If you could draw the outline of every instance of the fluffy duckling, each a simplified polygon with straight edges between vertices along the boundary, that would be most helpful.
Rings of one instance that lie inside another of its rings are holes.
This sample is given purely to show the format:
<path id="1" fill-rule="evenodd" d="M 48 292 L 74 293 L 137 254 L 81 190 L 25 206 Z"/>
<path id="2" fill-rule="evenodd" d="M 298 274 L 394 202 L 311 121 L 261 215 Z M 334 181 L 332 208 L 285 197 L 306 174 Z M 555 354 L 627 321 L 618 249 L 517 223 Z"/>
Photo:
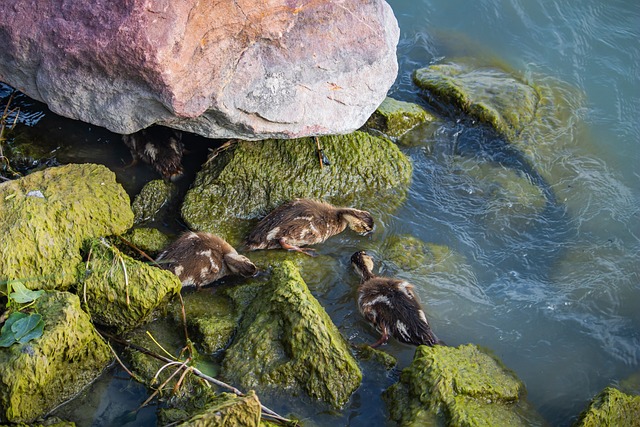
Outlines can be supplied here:
<path id="1" fill-rule="evenodd" d="M 213 282 L 227 275 L 240 275 L 246 277 L 250 277 L 256 274 L 257 270 L 256 266 L 246 257 L 237 253 L 235 249 L 220 237 L 204 232 L 185 232 L 159 255 L 156 260 L 162 268 L 169 270 L 178 276 L 184 286 L 195 285 L 197 289 L 202 286 Z"/>
<path id="2" fill-rule="evenodd" d="M 122 136 L 122 140 L 130 150 L 133 160 L 129 166 L 133 166 L 140 160 L 150 165 L 166 180 L 175 181 L 183 175 L 182 159 L 184 148 L 182 141 L 182 133 L 173 129 L 157 126 L 153 126 L 132 134 Z"/>
<path id="3" fill-rule="evenodd" d="M 336 207 L 326 203 L 309 199 L 295 199 L 278 207 L 261 220 L 246 239 L 246 247 L 250 250 L 281 248 L 301 252 L 311 256 L 316 255 L 312 249 L 299 247 L 305 245 L 311 245 L 323 242 L 330 237 L 343 231 L 347 226 L 356 232 L 364 235 L 372 231 L 374 227 L 374 222 L 370 213 L 352 208 Z"/>
<path id="4" fill-rule="evenodd" d="M 351 262 L 354 269 L 361 278 L 361 283 L 358 289 L 358 304 L 359 310 L 366 320 L 374 326 L 382 335 L 378 341 L 370 346 L 374 348 L 386 343 L 390 335 L 402 342 L 407 344 L 432 346 L 441 343 L 431 330 L 428 321 L 411 284 L 402 280 L 377 276 L 373 274 L 373 259 L 362 250 L 352 255 Z"/>

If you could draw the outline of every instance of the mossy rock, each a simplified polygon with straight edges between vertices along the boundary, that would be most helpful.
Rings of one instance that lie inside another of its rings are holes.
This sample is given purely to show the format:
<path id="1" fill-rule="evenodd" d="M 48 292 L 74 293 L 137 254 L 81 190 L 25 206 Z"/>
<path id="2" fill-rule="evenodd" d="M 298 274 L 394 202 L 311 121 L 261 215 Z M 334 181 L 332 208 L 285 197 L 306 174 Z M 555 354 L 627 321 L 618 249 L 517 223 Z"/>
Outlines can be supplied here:
<path id="1" fill-rule="evenodd" d="M 48 165 L 57 164 L 56 157 L 58 151 L 61 147 L 60 141 L 55 139 L 38 137 L 34 141 L 33 131 L 31 127 L 27 126 L 20 126 L 8 133 L 7 145 L 3 145 L 4 154 L 7 158 L 12 169 L 24 173 L 28 171 Z"/>
<path id="2" fill-rule="evenodd" d="M 365 124 L 365 128 L 376 130 L 392 138 L 397 138 L 401 136 L 418 125 L 429 121 L 433 121 L 434 117 L 428 113 L 425 109 L 416 104 L 402 101 L 387 97 L 371 116 Z"/>
<path id="3" fill-rule="evenodd" d="M 181 209 L 182 217 L 190 228 L 218 234 L 234 246 L 240 243 L 252 224 L 250 220 L 257 219 L 284 202 L 299 197 L 324 199 L 335 204 L 367 209 L 372 205 L 393 209 L 405 198 L 412 171 L 411 161 L 390 140 L 372 136 L 363 132 L 355 132 L 349 135 L 319 137 L 320 143 L 331 162 L 330 166 L 320 167 L 314 138 L 305 138 L 293 140 L 238 141 L 229 148 L 208 161 L 198 174 L 192 187 L 186 195 Z"/>
<path id="4" fill-rule="evenodd" d="M 174 184 L 165 182 L 164 180 L 153 180 L 144 185 L 140 193 L 134 199 L 132 203 L 132 210 L 134 214 L 134 224 L 140 224 L 154 219 L 164 206 L 168 204 L 176 190 Z"/>
<path id="5" fill-rule="evenodd" d="M 393 264 L 396 269 L 404 271 L 412 271 L 422 269 L 429 271 L 435 270 L 436 266 L 453 256 L 452 252 L 448 247 L 432 243 L 426 243 L 413 235 L 394 235 L 384 241 L 382 252 L 383 257 L 386 262 Z"/>
<path id="6" fill-rule="evenodd" d="M 385 369 L 390 370 L 394 368 L 397 364 L 397 360 L 395 357 L 384 351 L 378 350 L 366 344 L 361 344 L 356 346 L 356 354 L 359 359 L 369 361 L 369 360 L 374 361 L 382 365 Z"/>
<path id="7" fill-rule="evenodd" d="M 71 165 L 40 170 L 20 179 L 0 184 L 0 210 L 4 219 L 0 222 L 0 280 L 21 280 L 29 289 L 56 289 L 65 290 L 76 282 L 76 266 L 81 260 L 81 245 L 86 238 L 122 233 L 131 227 L 133 219 L 128 196 L 111 171 L 104 166 L 92 164 Z"/>
<path id="8" fill-rule="evenodd" d="M 287 389 L 293 391 L 304 390 L 309 396 L 323 401 L 336 408 L 345 404 L 361 382 L 362 374 L 350 351 L 347 343 L 317 300 L 312 296 L 297 269 L 291 262 L 286 261 L 273 269 L 270 280 L 260 288 L 259 293 L 245 312 L 241 325 L 232 345 L 226 352 L 222 366 L 224 375 L 248 389 Z"/>
<path id="9" fill-rule="evenodd" d="M 470 344 L 457 347 L 436 346 L 432 347 L 418 346 L 412 364 L 402 371 L 399 382 L 387 389 L 383 396 L 387 402 L 391 418 L 402 425 L 419 425 L 423 423 L 434 423 L 437 418 L 444 418 L 447 425 L 471 426 L 514 425 L 528 425 L 540 423 L 540 417 L 531 410 L 522 397 L 525 391 L 523 383 L 497 359 L 474 345 Z"/>
<path id="10" fill-rule="evenodd" d="M 24 344 L 15 344 L 8 348 L 0 348 L 0 421 L 18 422 L 30 423 L 72 397 L 89 384 L 108 366 L 112 357 L 108 346 L 94 328 L 88 315 L 81 309 L 79 298 L 74 294 L 53 291 L 44 294 L 35 302 L 34 309 L 43 316 L 44 332 L 41 337 Z"/>
<path id="11" fill-rule="evenodd" d="M 170 238 L 159 230 L 155 228 L 140 227 L 142 228 L 133 228 L 123 235 L 122 238 L 135 247 L 141 250 L 151 257 L 153 257 L 167 247 L 171 242 Z M 126 253 L 130 253 L 139 258 L 140 254 L 116 239 L 114 242 Z"/>
<path id="12" fill-rule="evenodd" d="M 183 296 L 186 320 L 190 338 L 200 346 L 202 352 L 210 354 L 223 350 L 229 343 L 236 329 L 239 320 L 235 310 L 233 301 L 220 293 L 211 292 L 208 288 L 191 292 L 186 292 Z M 181 305 L 174 301 L 171 309 L 176 324 L 183 323 Z"/>
<path id="13" fill-rule="evenodd" d="M 255 392 L 251 391 L 245 395 L 241 397 L 228 393 L 224 393 L 220 395 L 210 403 L 205 412 L 201 413 L 178 425 L 184 427 L 196 427 L 255 426 L 261 426 L 261 404 Z"/>
<path id="14" fill-rule="evenodd" d="M 521 81 L 508 73 L 496 68 L 471 68 L 458 64 L 436 64 L 425 68 L 416 70 L 413 76 L 414 82 L 421 88 L 427 90 L 440 101 L 453 105 L 480 122 L 488 124 L 508 139 L 513 139 L 530 123 L 534 120 L 540 99 L 540 95 L 535 88 Z"/>
<path id="15" fill-rule="evenodd" d="M 80 274 L 79 291 L 83 296 L 88 311 L 96 323 L 114 328 L 120 332 L 130 330 L 151 319 L 154 311 L 165 304 L 182 289 L 182 285 L 177 276 L 170 272 L 133 259 L 122 253 L 114 246 L 102 239 L 92 239 L 87 242 L 88 261 L 78 266 L 85 274 Z"/>
<path id="16" fill-rule="evenodd" d="M 584 411 L 574 425 L 576 427 L 622 426 L 631 426 L 638 425 L 640 418 L 640 396 L 636 395 L 628 395 L 612 387 L 607 387 L 592 400 L 587 410 Z"/>

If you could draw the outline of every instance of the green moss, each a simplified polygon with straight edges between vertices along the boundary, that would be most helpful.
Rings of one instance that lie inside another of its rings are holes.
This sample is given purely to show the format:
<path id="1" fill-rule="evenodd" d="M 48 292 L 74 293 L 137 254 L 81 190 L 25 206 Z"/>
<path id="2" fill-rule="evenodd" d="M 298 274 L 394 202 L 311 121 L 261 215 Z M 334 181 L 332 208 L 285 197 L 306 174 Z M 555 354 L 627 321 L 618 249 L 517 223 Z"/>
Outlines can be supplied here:
<path id="1" fill-rule="evenodd" d="M 335 407 L 342 407 L 360 384 L 362 377 L 360 370 L 349 350 L 348 345 L 317 300 L 312 296 L 295 266 L 290 262 L 286 261 L 273 269 L 270 281 L 261 288 L 258 295 L 246 311 L 236 338 L 226 353 L 223 363 L 223 374 L 238 381 L 246 388 L 286 388 L 294 390 L 302 389 L 310 396 L 324 401 Z"/>
<path id="2" fill-rule="evenodd" d="M 134 228 L 130 230 L 122 236 L 125 239 L 134 246 L 152 257 L 160 252 L 171 243 L 171 239 L 166 235 L 157 229 L 153 228 Z M 115 243 L 118 243 L 119 248 L 126 252 L 130 252 L 135 256 L 139 256 L 139 253 L 135 252 L 124 244 L 116 240 Z"/>
<path id="3" fill-rule="evenodd" d="M 441 346 L 430 347 L 422 346 L 417 348 L 412 364 L 402 371 L 400 381 L 385 391 L 384 397 L 388 404 L 391 418 L 403 425 L 417 425 L 421 422 L 432 422 L 438 417 L 444 417 L 449 425 L 473 426 L 480 425 L 525 425 L 540 418 L 531 411 L 521 397 L 524 392 L 524 386 L 512 372 L 507 370 L 497 359 L 473 345 L 465 345 L 457 348 Z"/>
<path id="4" fill-rule="evenodd" d="M 584 411 L 574 425 L 578 427 L 620 426 L 632 426 L 637 424 L 640 419 L 640 396 L 634 395 L 627 395 L 614 388 L 607 387 L 592 400 L 587 410 Z"/>
<path id="5" fill-rule="evenodd" d="M 535 88 L 517 79 L 511 75 L 501 70 L 493 68 L 468 68 L 458 64 L 438 64 L 425 68 L 416 70 L 414 74 L 414 81 L 420 88 L 430 91 L 435 97 L 444 102 L 452 104 L 480 122 L 490 125 L 499 133 L 504 135 L 509 139 L 514 139 L 523 129 L 527 125 L 533 121 L 535 116 L 540 97 Z"/>
<path id="6" fill-rule="evenodd" d="M 87 244 L 88 262 L 79 266 L 83 272 L 78 286 L 88 311 L 95 322 L 115 328 L 120 332 L 132 329 L 149 320 L 155 310 L 180 291 L 182 286 L 178 278 L 170 272 L 133 259 L 123 254 L 115 247 L 100 239 L 91 239 Z"/>
<path id="7" fill-rule="evenodd" d="M 17 344 L 5 349 L 0 349 L 0 421 L 21 422 L 32 422 L 76 394 L 91 382 L 101 373 L 111 360 L 111 353 L 107 345 L 95 330 L 87 314 L 81 310 L 78 296 L 65 292 L 47 292 L 37 300 L 34 309 L 43 316 L 45 324 L 44 334 L 39 338 L 24 344 Z"/>
<path id="8" fill-rule="evenodd" d="M 218 426 L 222 427 L 227 426 L 259 426 L 261 419 L 261 405 L 255 392 L 251 391 L 245 395 L 241 397 L 227 393 L 220 394 L 209 406 L 206 411 L 193 417 L 184 423 L 178 425 L 185 427 L 213 427 Z"/>
<path id="9" fill-rule="evenodd" d="M 237 327 L 238 317 L 234 309 L 234 303 L 227 297 L 216 292 L 195 291 L 184 294 L 183 298 L 188 329 L 191 339 L 201 346 L 203 353 L 211 354 L 224 349 L 230 341 Z M 176 324 L 182 324 L 182 309 L 179 302 L 174 302 L 171 309 Z"/>
<path id="10" fill-rule="evenodd" d="M 314 138 L 305 138 L 294 140 L 269 140 L 254 142 L 238 141 L 233 146 L 205 164 L 185 198 L 182 208 L 182 216 L 191 228 L 211 232 L 219 235 L 236 246 L 252 224 L 248 221 L 262 216 L 283 202 L 299 197 L 321 198 L 337 204 L 357 207 L 374 204 L 394 208 L 405 196 L 413 168 L 408 158 L 389 140 L 372 136 L 362 132 L 356 132 L 345 136 L 327 136 L 319 138 L 325 153 L 331 162 L 331 166 L 320 168 Z"/>
<path id="11" fill-rule="evenodd" d="M 357 357 L 361 360 L 372 360 L 382 365 L 388 370 L 393 369 L 397 364 L 397 359 L 393 356 L 383 351 L 378 350 L 373 348 L 369 345 L 361 344 L 356 347 Z"/>
<path id="12" fill-rule="evenodd" d="M 158 213 L 170 200 L 175 191 L 175 184 L 168 183 L 163 180 L 154 180 L 147 183 L 140 192 L 134 199 L 132 205 L 132 210 L 134 214 L 134 223 L 139 224 L 153 219 Z"/>
<path id="13" fill-rule="evenodd" d="M 75 268 L 81 260 L 80 248 L 86 238 L 122 233 L 132 225 L 133 215 L 129 206 L 129 199 L 125 191 L 115 180 L 115 175 L 104 166 L 91 164 L 59 166 L 34 173 L 21 179 L 0 184 L 0 210 L 4 219 L 0 222 L 0 280 L 21 280 L 30 289 L 66 289 L 76 281 Z"/>
<path id="14" fill-rule="evenodd" d="M 365 128 L 373 129 L 391 137 L 397 138 L 401 136 L 418 125 L 428 121 L 433 121 L 434 117 L 429 114 L 419 105 L 407 102 L 397 100 L 387 97 L 372 115 L 365 124 Z"/>

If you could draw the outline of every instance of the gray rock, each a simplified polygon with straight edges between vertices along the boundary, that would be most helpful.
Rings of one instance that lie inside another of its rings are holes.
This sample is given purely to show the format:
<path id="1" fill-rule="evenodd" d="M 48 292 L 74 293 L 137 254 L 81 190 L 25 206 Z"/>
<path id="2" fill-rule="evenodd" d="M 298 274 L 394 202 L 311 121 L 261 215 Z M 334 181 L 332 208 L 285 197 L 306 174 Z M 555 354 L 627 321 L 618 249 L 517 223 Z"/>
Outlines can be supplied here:
<path id="1" fill-rule="evenodd" d="M 95 124 L 123 134 L 132 133 L 156 123 L 216 138 L 235 137 L 246 139 L 287 138 L 326 133 L 347 133 L 360 127 L 383 100 L 397 73 L 396 46 L 400 31 L 391 9 L 385 1 L 306 2 L 296 7 L 284 0 L 265 3 L 247 0 L 212 2 L 199 2 L 195 0 L 146 2 L 142 0 L 88 3 L 41 1 L 36 14 L 30 1 L 18 0 L 0 3 L 3 48 L 0 52 L 0 79 L 33 98 L 44 102 L 57 114 Z"/>

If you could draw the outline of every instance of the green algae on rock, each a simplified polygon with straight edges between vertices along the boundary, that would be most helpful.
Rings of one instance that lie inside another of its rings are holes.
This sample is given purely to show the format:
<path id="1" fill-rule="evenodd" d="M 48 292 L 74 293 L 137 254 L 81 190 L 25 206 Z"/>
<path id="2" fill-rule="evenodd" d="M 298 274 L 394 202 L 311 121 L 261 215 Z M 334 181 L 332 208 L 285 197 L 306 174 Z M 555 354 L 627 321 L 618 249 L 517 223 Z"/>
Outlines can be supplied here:
<path id="1" fill-rule="evenodd" d="M 245 395 L 240 397 L 229 393 L 223 393 L 219 395 L 211 401 L 205 411 L 178 425 L 184 427 L 197 427 L 256 426 L 261 426 L 261 404 L 255 392 L 251 391 Z"/>
<path id="2" fill-rule="evenodd" d="M 171 239 L 159 230 L 155 228 L 140 227 L 142 228 L 134 228 L 130 230 L 122 236 L 128 243 L 143 251 L 148 255 L 153 256 L 161 251 L 171 243 Z M 115 240 L 115 242 L 122 251 L 131 252 L 136 256 L 140 255 L 137 251 L 133 252 L 127 245 Z"/>
<path id="3" fill-rule="evenodd" d="M 35 302 L 34 309 L 43 316 L 45 326 L 43 336 L 25 344 L 15 344 L 8 348 L 0 350 L 0 421 L 29 423 L 42 416 L 73 396 L 90 383 L 107 367 L 111 359 L 111 353 L 108 346 L 94 328 L 87 314 L 81 309 L 79 298 L 73 294 L 55 291 L 46 293 Z"/>
<path id="4" fill-rule="evenodd" d="M 260 217 L 283 202 L 300 197 L 324 199 L 332 203 L 360 208 L 374 204 L 397 205 L 398 201 L 404 199 L 413 169 L 410 160 L 388 139 L 376 137 L 363 132 L 355 132 L 349 135 L 319 137 L 320 143 L 331 162 L 330 166 L 320 167 L 313 137 L 294 140 L 239 141 L 207 162 L 197 176 L 192 187 L 186 195 L 181 211 L 183 218 L 191 229 L 210 232 L 219 235 L 233 245 L 238 244 L 251 225 L 250 220 Z"/>
<path id="5" fill-rule="evenodd" d="M 416 126 L 425 122 L 433 121 L 434 117 L 429 114 L 426 110 L 417 104 L 401 101 L 387 97 L 372 115 L 365 124 L 364 127 L 368 129 L 372 129 L 393 138 L 400 137 Z"/>
<path id="6" fill-rule="evenodd" d="M 132 203 L 132 210 L 134 214 L 134 224 L 140 224 L 153 219 L 160 211 L 170 201 L 175 190 L 175 184 L 168 183 L 163 180 L 152 180 L 145 185 L 140 192 L 134 199 Z"/>
<path id="7" fill-rule="evenodd" d="M 81 260 L 81 244 L 87 238 L 122 233 L 131 227 L 133 219 L 128 196 L 120 184 L 116 182 L 114 174 L 104 166 L 92 164 L 73 164 L 39 171 L 20 179 L 0 184 L 0 208 L 3 218 L 0 224 L 0 280 L 21 280 L 29 289 L 66 289 L 76 281 L 76 266 Z"/>
<path id="8" fill-rule="evenodd" d="M 286 261 L 273 269 L 269 282 L 263 286 L 245 313 L 238 332 L 223 361 L 223 375 L 240 382 L 244 388 L 304 390 L 309 396 L 323 401 L 336 408 L 343 406 L 361 383 L 362 374 L 345 341 L 323 308 L 311 294 L 293 263 Z"/>
<path id="9" fill-rule="evenodd" d="M 468 68 L 459 64 L 436 64 L 426 68 L 415 70 L 413 78 L 415 83 L 421 88 L 429 91 L 440 100 L 453 105 L 474 118 L 493 127 L 497 132 L 504 135 L 509 139 L 513 139 L 530 123 L 534 120 L 540 96 L 534 87 L 522 82 L 504 71 L 494 68 Z"/>
<path id="10" fill-rule="evenodd" d="M 79 291 L 82 295 L 88 311 L 96 323 L 115 328 L 121 332 L 132 329 L 149 320 L 155 311 L 181 290 L 181 282 L 173 273 L 133 259 L 122 253 L 103 239 L 92 239 L 87 242 L 88 261 L 86 265 L 81 263 L 78 267 L 86 274 L 80 274 Z"/>
<path id="11" fill-rule="evenodd" d="M 481 350 L 476 345 L 468 344 L 456 348 L 443 346 L 419 346 L 409 367 L 403 370 L 399 381 L 384 392 L 383 396 L 387 403 L 392 419 L 402 425 L 431 425 L 439 418 L 444 418 L 447 425 L 469 426 L 484 425 L 537 425 L 541 419 L 528 406 L 522 397 L 525 391 L 524 386 L 520 380 L 494 357 Z"/>
<path id="12" fill-rule="evenodd" d="M 589 406 L 584 412 L 580 414 L 579 419 L 574 423 L 574 427 L 624 426 L 630 426 L 637 425 L 640 419 L 640 396 L 636 395 L 628 395 L 612 387 L 607 387 L 592 400 Z"/>

